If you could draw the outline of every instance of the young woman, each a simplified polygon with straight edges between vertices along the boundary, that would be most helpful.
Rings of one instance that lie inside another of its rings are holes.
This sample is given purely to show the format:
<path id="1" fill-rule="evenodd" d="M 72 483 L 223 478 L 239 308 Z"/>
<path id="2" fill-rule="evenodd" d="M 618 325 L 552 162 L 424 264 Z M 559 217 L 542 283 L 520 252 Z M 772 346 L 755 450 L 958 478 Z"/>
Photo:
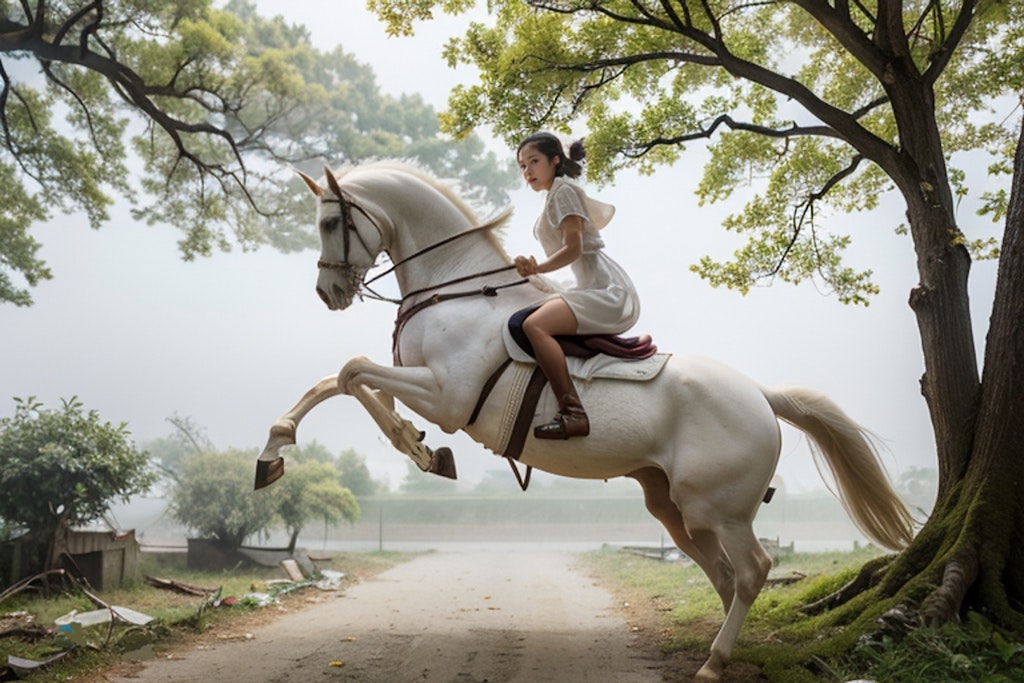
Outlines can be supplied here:
<path id="1" fill-rule="evenodd" d="M 567 155 L 559 138 L 549 133 L 537 133 L 522 140 L 517 151 L 518 162 L 525 181 L 534 191 L 547 191 L 543 210 L 534 227 L 534 234 L 545 252 L 545 260 L 539 262 L 535 256 L 517 256 L 514 261 L 518 273 L 524 277 L 548 273 L 570 265 L 576 286 L 559 290 L 525 318 L 523 329 L 531 344 L 538 364 L 545 374 L 558 400 L 559 411 L 552 422 L 535 427 L 536 438 L 563 439 L 590 434 L 589 421 L 567 369 L 564 354 L 555 336 L 581 334 L 620 334 L 634 325 L 639 315 L 639 302 L 634 286 L 622 268 L 602 251 L 604 244 L 598 233 L 611 219 L 615 207 L 589 198 L 582 188 L 572 180 L 580 176 L 586 153 L 582 141 L 572 142 Z"/>

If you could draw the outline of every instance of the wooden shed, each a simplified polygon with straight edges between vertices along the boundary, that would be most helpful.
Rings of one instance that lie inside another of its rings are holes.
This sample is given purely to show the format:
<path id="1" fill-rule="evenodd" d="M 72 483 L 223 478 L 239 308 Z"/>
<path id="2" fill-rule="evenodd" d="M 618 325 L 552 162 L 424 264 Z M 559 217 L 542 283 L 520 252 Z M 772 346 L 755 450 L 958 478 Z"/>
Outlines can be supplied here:
<path id="1" fill-rule="evenodd" d="M 68 531 L 64 562 L 68 570 L 87 579 L 90 585 L 99 590 L 116 587 L 137 577 L 140 549 L 133 530 L 119 531 L 112 528 L 109 524 L 99 523 L 86 528 L 72 529 Z"/>

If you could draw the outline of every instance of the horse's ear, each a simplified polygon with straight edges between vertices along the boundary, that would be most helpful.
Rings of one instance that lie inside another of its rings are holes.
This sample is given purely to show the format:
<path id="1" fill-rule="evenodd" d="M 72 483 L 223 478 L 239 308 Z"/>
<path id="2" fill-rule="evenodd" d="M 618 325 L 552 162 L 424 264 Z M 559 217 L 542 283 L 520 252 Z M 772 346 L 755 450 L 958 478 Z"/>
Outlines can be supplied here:
<path id="1" fill-rule="evenodd" d="M 329 168 L 325 167 L 324 169 L 328 185 L 328 186 L 336 195 L 340 199 L 342 198 L 342 194 L 339 183 Z"/>
<path id="2" fill-rule="evenodd" d="M 294 169 L 296 173 L 300 176 L 314 194 L 318 196 L 322 195 L 324 191 L 315 180 L 308 175 L 297 169 Z"/>

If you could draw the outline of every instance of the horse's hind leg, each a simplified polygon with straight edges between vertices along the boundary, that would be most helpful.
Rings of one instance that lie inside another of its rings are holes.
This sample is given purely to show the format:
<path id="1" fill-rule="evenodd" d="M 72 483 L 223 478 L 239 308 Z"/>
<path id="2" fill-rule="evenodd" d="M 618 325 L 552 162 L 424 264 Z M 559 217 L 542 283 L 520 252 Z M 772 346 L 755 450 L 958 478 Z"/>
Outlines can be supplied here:
<path id="1" fill-rule="evenodd" d="M 679 508 L 671 499 L 668 478 L 661 469 L 654 467 L 646 467 L 627 474 L 640 484 L 643 490 L 647 509 L 664 527 L 677 547 L 700 567 L 705 573 L 723 602 L 723 608 L 727 613 L 732 602 L 735 588 L 733 569 L 728 558 L 717 544 L 709 544 L 703 549 L 699 548 L 691 538 L 684 519 Z"/>
<path id="2" fill-rule="evenodd" d="M 349 390 L 366 409 L 397 450 L 409 456 L 421 470 L 452 479 L 457 478 L 454 458 L 449 448 L 443 447 L 433 451 L 422 442 L 423 434 L 410 421 L 403 418 L 395 409 L 393 397 L 380 390 L 374 390 L 363 384 L 353 384 Z"/>
<path id="3" fill-rule="evenodd" d="M 692 534 L 695 543 L 700 547 L 721 547 L 728 556 L 735 573 L 734 577 L 735 593 L 731 604 L 728 608 L 724 622 L 712 644 L 710 657 L 697 673 L 696 681 L 719 681 L 750 608 L 764 584 L 772 565 L 771 558 L 758 541 L 749 523 L 723 526 L 716 531 L 708 529 L 694 530 Z"/>

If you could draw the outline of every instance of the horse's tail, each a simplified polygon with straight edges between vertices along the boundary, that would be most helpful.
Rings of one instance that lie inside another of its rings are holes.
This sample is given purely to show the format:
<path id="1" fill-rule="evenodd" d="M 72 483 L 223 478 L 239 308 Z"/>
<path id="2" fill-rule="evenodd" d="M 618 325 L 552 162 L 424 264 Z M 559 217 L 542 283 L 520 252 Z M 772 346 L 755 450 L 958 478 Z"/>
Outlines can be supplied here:
<path id="1" fill-rule="evenodd" d="M 811 450 L 820 474 L 827 480 L 821 464 L 826 465 L 838 488 L 838 498 L 858 528 L 869 538 L 887 548 L 894 550 L 905 548 L 913 539 L 913 518 L 892 487 L 868 433 L 851 419 L 831 400 L 819 392 L 801 387 L 761 388 L 776 416 L 804 432 L 810 437 Z"/>

